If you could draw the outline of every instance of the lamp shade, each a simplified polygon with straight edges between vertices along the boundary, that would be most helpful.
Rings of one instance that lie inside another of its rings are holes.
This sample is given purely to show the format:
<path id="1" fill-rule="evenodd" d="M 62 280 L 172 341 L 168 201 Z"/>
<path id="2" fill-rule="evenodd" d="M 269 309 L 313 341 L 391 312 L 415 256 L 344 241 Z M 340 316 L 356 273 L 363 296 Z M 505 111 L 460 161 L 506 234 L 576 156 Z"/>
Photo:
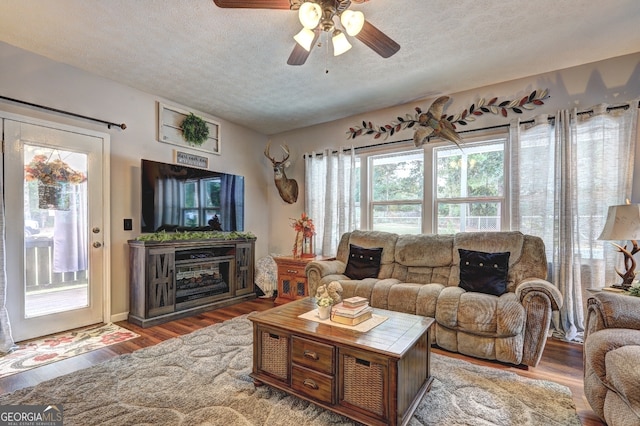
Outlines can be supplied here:
<path id="1" fill-rule="evenodd" d="M 608 207 L 608 213 L 605 225 L 601 235 L 597 238 L 600 240 L 640 240 L 640 205 L 636 204 L 625 204 L 623 205 L 616 205 Z"/>
<path id="2" fill-rule="evenodd" d="M 352 46 L 347 39 L 344 33 L 339 30 L 335 30 L 333 34 L 332 41 L 333 46 L 334 56 L 339 56 L 347 51 L 352 48 Z"/>
<path id="3" fill-rule="evenodd" d="M 322 10 L 319 4 L 312 2 L 305 2 L 300 6 L 298 11 L 299 19 L 302 25 L 307 29 L 311 30 L 315 28 L 318 24 L 321 18 L 322 14 Z"/>
<path id="4" fill-rule="evenodd" d="M 310 51 L 312 44 L 314 40 L 315 36 L 314 32 L 307 28 L 303 28 L 300 32 L 293 37 L 296 42 L 307 51 Z"/>
<path id="5" fill-rule="evenodd" d="M 362 29 L 364 25 L 365 20 L 363 12 L 357 11 L 345 10 L 341 15 L 341 22 L 345 30 L 349 36 L 356 36 Z"/>

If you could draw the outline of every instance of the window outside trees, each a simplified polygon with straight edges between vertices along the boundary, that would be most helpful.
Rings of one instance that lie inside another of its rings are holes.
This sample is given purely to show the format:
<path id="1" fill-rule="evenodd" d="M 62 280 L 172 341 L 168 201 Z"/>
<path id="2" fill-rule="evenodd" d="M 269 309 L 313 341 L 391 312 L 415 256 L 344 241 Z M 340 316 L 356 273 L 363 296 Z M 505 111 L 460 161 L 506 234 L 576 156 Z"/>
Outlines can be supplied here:
<path id="1" fill-rule="evenodd" d="M 498 231 L 508 227 L 507 215 L 505 146 L 506 138 L 494 139 L 474 143 L 469 142 L 460 149 L 454 145 L 428 146 L 423 149 L 411 149 L 401 152 L 378 154 L 360 157 L 367 167 L 362 176 L 367 181 L 363 186 L 357 185 L 358 207 L 361 193 L 368 187 L 368 201 L 362 201 L 369 208 L 363 212 L 362 221 L 364 229 L 406 234 L 432 233 L 445 234 L 478 231 Z"/>
<path id="2" fill-rule="evenodd" d="M 372 185 L 371 207 L 372 229 L 403 234 L 418 234 L 422 232 L 422 219 L 424 195 L 424 152 L 420 150 L 413 150 L 407 152 L 376 156 L 370 158 L 371 179 Z"/>
<path id="3" fill-rule="evenodd" d="M 434 153 L 436 168 L 436 184 L 435 195 L 437 234 L 447 234 L 459 232 L 498 231 L 502 229 L 503 206 L 505 206 L 505 168 L 504 141 L 493 141 L 489 143 L 466 146 L 461 150 L 457 147 L 435 148 Z"/>

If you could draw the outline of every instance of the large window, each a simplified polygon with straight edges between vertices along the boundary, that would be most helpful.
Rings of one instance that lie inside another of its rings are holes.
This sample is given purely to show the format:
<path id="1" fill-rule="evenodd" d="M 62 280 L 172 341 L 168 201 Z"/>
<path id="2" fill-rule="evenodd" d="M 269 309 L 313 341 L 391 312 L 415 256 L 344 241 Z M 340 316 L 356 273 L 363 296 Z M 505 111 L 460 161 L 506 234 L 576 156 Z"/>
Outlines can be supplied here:
<path id="1" fill-rule="evenodd" d="M 498 138 L 494 136 L 467 142 L 461 148 L 450 144 L 431 144 L 417 150 L 406 145 L 394 152 L 360 154 L 359 159 L 363 169 L 359 176 L 362 182 L 357 191 L 357 204 L 362 206 L 359 212 L 362 224 L 361 228 L 403 234 L 435 233 L 442 234 L 470 231 L 497 231 L 509 228 L 507 187 L 506 137 Z"/>
<path id="2" fill-rule="evenodd" d="M 370 205 L 369 215 L 372 230 L 393 232 L 403 234 L 417 234 L 422 232 L 422 218 L 424 194 L 424 154 L 422 150 L 414 150 L 406 152 L 373 156 L 369 158 L 369 165 L 371 188 Z"/>
<path id="3" fill-rule="evenodd" d="M 490 231 L 498 231 L 502 229 L 505 203 L 505 167 L 504 140 L 463 146 L 463 150 L 454 145 L 434 149 L 435 175 L 435 219 L 437 234 L 445 234 L 459 232 Z"/>

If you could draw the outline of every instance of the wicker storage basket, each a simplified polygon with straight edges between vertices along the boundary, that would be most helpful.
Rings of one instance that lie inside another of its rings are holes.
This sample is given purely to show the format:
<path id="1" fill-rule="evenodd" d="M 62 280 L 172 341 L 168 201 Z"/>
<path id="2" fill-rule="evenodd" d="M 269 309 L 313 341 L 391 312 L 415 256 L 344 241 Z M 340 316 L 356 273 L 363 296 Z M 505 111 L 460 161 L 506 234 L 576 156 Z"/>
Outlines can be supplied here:
<path id="1" fill-rule="evenodd" d="M 384 403 L 383 398 L 384 388 L 383 366 L 372 362 L 360 362 L 354 357 L 345 354 L 343 358 L 344 366 L 344 402 L 364 409 L 380 416 L 384 416 Z"/>
<path id="2" fill-rule="evenodd" d="M 268 332 L 262 331 L 261 370 L 274 376 L 282 380 L 288 380 L 288 339 L 283 336 L 278 336 Z"/>

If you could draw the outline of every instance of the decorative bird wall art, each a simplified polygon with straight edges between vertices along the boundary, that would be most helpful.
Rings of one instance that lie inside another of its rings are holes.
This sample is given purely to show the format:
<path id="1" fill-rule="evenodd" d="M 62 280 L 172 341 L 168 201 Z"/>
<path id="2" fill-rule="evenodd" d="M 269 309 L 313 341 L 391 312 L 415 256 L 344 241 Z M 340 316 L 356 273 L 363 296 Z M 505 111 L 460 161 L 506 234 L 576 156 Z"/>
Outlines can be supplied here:
<path id="1" fill-rule="evenodd" d="M 425 114 L 420 107 L 415 107 L 415 113 L 397 117 L 397 119 L 382 125 L 376 125 L 370 121 L 362 121 L 362 125 L 351 126 L 346 133 L 349 140 L 360 136 L 369 135 L 376 139 L 382 138 L 386 139 L 403 130 L 414 129 L 414 141 L 417 147 L 429 142 L 431 138 L 438 137 L 453 142 L 460 147 L 461 139 L 456 130 L 456 126 L 465 126 L 484 115 L 500 115 L 506 119 L 509 112 L 522 114 L 544 104 L 544 100 L 549 97 L 549 89 L 533 90 L 527 95 L 520 98 L 500 101 L 496 96 L 489 99 L 481 98 L 459 113 L 444 116 L 444 106 L 450 98 L 446 96 L 440 97 L 433 102 Z"/>
<path id="2" fill-rule="evenodd" d="M 444 106 L 450 99 L 448 96 L 441 96 L 433 102 L 427 112 L 421 113 L 418 117 L 418 128 L 415 130 L 413 138 L 415 146 L 419 147 L 429 142 L 432 137 L 438 137 L 453 142 L 460 148 L 462 141 L 451 122 L 449 122 L 443 114 Z"/>

